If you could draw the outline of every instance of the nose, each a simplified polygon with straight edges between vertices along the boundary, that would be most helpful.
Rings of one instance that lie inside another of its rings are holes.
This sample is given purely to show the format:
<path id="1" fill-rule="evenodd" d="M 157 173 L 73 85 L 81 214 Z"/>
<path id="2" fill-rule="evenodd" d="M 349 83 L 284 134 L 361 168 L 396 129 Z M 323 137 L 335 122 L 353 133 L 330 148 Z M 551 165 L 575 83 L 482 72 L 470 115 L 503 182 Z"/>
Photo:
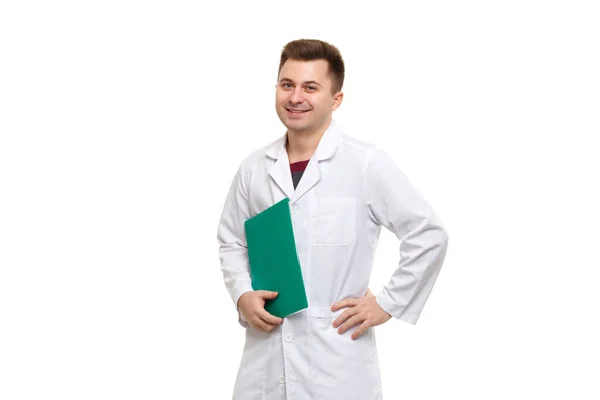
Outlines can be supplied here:
<path id="1" fill-rule="evenodd" d="M 304 101 L 303 97 L 302 88 L 296 86 L 290 96 L 289 101 L 294 104 L 300 104 Z"/>

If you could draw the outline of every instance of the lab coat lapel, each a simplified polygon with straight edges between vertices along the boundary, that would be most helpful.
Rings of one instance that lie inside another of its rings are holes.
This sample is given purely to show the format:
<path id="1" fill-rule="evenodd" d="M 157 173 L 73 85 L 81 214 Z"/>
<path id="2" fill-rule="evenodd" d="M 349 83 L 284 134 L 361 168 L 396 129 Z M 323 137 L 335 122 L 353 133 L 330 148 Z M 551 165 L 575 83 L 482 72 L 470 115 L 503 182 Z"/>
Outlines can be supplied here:
<path id="1" fill-rule="evenodd" d="M 313 158 L 311 158 L 297 186 L 295 191 L 290 199 L 290 203 L 293 204 L 297 201 L 313 187 L 320 180 L 322 175 L 320 170 L 319 163 Z"/>
<path id="2" fill-rule="evenodd" d="M 330 158 L 335 154 L 339 146 L 341 138 L 341 131 L 333 119 L 330 125 L 321 138 L 321 139 L 314 154 L 311 158 L 293 195 L 290 199 L 290 203 L 292 204 L 296 202 L 319 182 L 323 175 L 323 169 L 321 162 Z"/>
<path id="3" fill-rule="evenodd" d="M 277 140 L 267 151 L 267 155 L 276 160 L 275 164 L 270 168 L 269 173 L 271 177 L 277 185 L 285 194 L 288 198 L 292 197 L 294 191 L 288 155 L 285 147 L 286 139 L 285 135 Z"/>
<path id="4" fill-rule="evenodd" d="M 335 154 L 339 146 L 342 134 L 341 130 L 337 126 L 333 120 L 329 127 L 324 133 L 314 154 L 311 158 L 304 173 L 296 189 L 294 191 L 288 155 L 286 149 L 287 136 L 285 135 L 278 139 L 272 146 L 267 149 L 267 155 L 272 158 L 277 160 L 269 171 L 270 176 L 290 200 L 291 205 L 296 202 L 312 188 L 318 183 L 322 176 L 322 169 L 319 163 L 330 158 Z"/>

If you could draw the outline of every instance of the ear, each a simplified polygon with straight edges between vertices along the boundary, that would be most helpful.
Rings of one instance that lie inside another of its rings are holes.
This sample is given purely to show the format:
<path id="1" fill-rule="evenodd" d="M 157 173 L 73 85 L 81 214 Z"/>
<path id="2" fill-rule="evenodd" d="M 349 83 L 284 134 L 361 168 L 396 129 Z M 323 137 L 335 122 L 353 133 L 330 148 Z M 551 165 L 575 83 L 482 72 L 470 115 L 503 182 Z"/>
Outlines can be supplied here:
<path id="1" fill-rule="evenodd" d="M 334 111 L 342 104 L 343 98 L 343 94 L 342 92 L 338 92 L 334 94 L 333 98 L 332 111 Z"/>

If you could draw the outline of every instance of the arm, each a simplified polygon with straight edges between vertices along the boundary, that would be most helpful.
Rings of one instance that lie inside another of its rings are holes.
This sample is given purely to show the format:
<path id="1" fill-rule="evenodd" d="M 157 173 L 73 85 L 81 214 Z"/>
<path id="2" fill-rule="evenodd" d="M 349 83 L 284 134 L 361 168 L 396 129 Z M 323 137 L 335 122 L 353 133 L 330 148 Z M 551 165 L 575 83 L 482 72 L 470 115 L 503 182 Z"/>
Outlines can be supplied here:
<path id="1" fill-rule="evenodd" d="M 244 293 L 252 291 L 246 240 L 245 238 L 244 223 L 249 217 L 249 205 L 245 164 L 242 162 L 233 180 L 223 208 L 218 227 L 217 238 L 219 245 L 219 255 L 224 282 L 231 298 L 237 308 L 239 299 Z M 249 326 L 242 314 L 238 311 L 240 324 L 245 327 Z"/>
<path id="2" fill-rule="evenodd" d="M 376 297 L 376 301 L 382 309 L 394 317 L 410 324 L 415 325 L 428 298 L 439 273 L 447 250 L 448 236 L 440 219 L 421 195 L 383 150 L 373 150 L 365 171 L 365 184 L 370 215 L 374 222 L 384 226 L 400 240 L 400 261 L 389 282 Z"/>
<path id="3" fill-rule="evenodd" d="M 221 265 L 221 269 L 226 287 L 238 311 L 238 321 L 245 329 L 249 326 L 263 332 L 269 332 L 284 321 L 270 314 L 264 309 L 265 301 L 276 297 L 278 293 L 262 290 L 254 291 L 251 282 L 249 263 L 244 223 L 250 217 L 248 187 L 244 163 L 241 164 L 231 185 L 220 220 L 217 235 Z"/>

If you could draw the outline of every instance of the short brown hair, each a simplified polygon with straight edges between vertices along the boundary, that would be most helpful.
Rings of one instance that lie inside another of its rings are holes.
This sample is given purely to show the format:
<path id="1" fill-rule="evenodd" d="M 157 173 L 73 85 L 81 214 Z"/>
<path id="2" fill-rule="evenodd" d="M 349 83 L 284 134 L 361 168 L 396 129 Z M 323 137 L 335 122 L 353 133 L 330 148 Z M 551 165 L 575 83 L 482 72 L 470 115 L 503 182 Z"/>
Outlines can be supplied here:
<path id="1" fill-rule="evenodd" d="M 282 50 L 279 67 L 279 73 L 285 62 L 289 59 L 304 61 L 323 60 L 327 61 L 329 66 L 328 73 L 332 80 L 332 94 L 341 91 L 343 85 L 345 69 L 343 60 L 340 51 L 334 46 L 321 40 L 307 39 L 299 39 L 287 43 Z"/>

